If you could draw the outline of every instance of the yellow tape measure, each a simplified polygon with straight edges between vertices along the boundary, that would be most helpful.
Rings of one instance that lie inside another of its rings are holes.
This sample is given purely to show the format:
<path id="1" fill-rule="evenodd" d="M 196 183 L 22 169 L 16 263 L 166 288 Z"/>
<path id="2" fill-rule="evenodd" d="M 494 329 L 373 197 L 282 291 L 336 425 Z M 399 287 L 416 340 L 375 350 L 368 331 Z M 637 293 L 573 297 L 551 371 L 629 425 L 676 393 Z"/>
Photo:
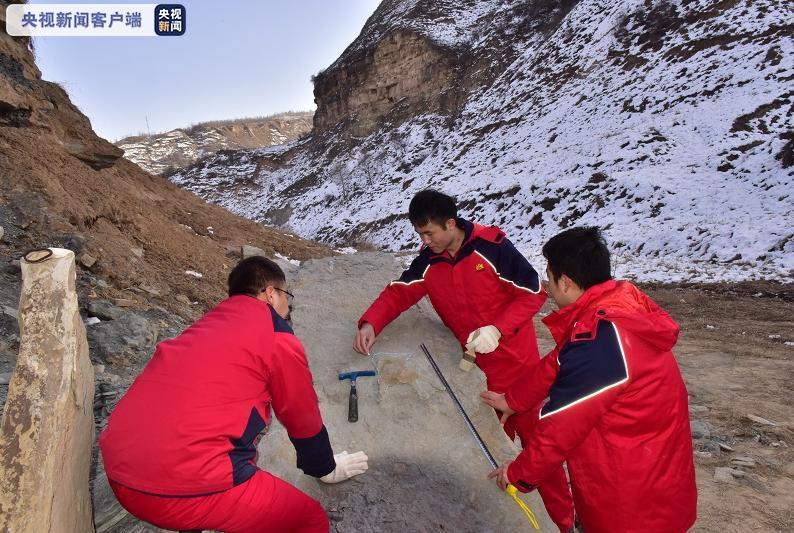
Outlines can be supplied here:
<path id="1" fill-rule="evenodd" d="M 516 503 L 524 512 L 528 519 L 536 530 L 541 530 L 534 514 L 527 504 L 522 501 L 518 496 L 518 489 L 514 486 L 512 484 L 508 484 L 506 490 L 507 494 L 511 496 Z"/>

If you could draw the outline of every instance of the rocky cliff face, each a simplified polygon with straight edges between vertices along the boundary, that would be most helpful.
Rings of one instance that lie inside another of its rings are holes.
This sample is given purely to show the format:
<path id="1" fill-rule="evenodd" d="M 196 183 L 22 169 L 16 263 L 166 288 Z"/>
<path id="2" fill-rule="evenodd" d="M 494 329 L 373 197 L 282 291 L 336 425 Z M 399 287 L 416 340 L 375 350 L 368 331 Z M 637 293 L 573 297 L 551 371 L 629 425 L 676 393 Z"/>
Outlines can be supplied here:
<path id="1" fill-rule="evenodd" d="M 462 2 L 385 0 L 339 59 L 317 77 L 315 131 L 311 137 L 276 150 L 257 150 L 210 158 L 173 176 L 174 182 L 244 216 L 283 225 L 303 235 L 336 244 L 364 242 L 387 249 L 413 249 L 417 243 L 405 215 L 411 195 L 430 185 L 456 194 L 466 216 L 503 227 L 529 256 L 538 256 L 540 244 L 560 229 L 581 224 L 601 225 L 616 252 L 617 274 L 657 280 L 732 280 L 762 277 L 789 278 L 794 270 L 794 214 L 789 207 L 794 180 L 791 82 L 794 78 L 794 13 L 777 1 L 659 0 L 585 0 L 565 2 L 477 0 Z"/>
<path id="2" fill-rule="evenodd" d="M 5 34 L 5 5 L 0 3 L 0 21 L 3 27 L 3 37 L 0 41 L 0 127 L 21 129 L 26 128 L 37 129 L 48 136 L 48 141 L 57 146 L 64 152 L 82 161 L 92 168 L 97 170 L 111 166 L 122 154 L 121 150 L 93 134 L 88 119 L 72 105 L 62 105 L 69 100 L 64 90 L 56 84 L 41 82 L 41 74 L 31 53 L 29 38 L 12 39 Z"/>
<path id="3" fill-rule="evenodd" d="M 326 132 L 338 126 L 355 137 L 367 136 L 386 124 L 395 127 L 415 116 L 427 113 L 440 114 L 453 122 L 472 91 L 491 84 L 495 76 L 514 60 L 521 43 L 557 24 L 575 1 L 491 2 L 489 6 L 482 2 L 408 1 L 385 0 L 369 20 L 359 36 L 332 65 L 314 77 L 317 112 L 313 124 L 318 132 Z M 531 31 L 526 32 L 512 31 L 513 27 Z"/>
<path id="4" fill-rule="evenodd" d="M 124 157 L 137 164 L 145 170 L 154 174 L 170 174 L 179 169 L 194 163 L 201 158 L 223 150 L 249 149 L 279 145 L 299 138 L 311 130 L 313 112 L 290 112 L 259 118 L 208 122 L 159 134 L 127 137 L 114 143 L 124 151 Z"/>
<path id="5" fill-rule="evenodd" d="M 448 51 L 435 45 L 421 35 L 404 31 L 395 31 L 384 37 L 364 59 L 363 64 L 341 65 L 336 69 L 325 71 L 315 78 L 315 99 L 318 105 L 313 126 L 319 131 L 327 131 L 342 123 L 353 135 L 364 136 L 371 134 L 388 118 L 400 122 L 411 117 L 417 109 L 449 115 L 456 112 L 459 92 L 454 89 L 459 84 L 456 56 Z"/>

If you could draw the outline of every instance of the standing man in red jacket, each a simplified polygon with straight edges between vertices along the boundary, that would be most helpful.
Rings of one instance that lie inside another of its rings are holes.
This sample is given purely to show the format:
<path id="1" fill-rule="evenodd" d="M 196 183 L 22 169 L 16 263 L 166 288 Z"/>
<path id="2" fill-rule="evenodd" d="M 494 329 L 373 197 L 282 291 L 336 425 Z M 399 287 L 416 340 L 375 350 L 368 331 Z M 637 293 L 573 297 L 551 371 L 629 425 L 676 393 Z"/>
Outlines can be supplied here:
<path id="1" fill-rule="evenodd" d="M 220 530 L 228 533 L 285 532 L 328 533 L 330 524 L 319 502 L 271 474 L 258 468 L 256 445 L 260 434 L 271 421 L 271 407 L 286 430 L 297 453 L 297 467 L 326 483 L 337 483 L 367 470 L 367 456 L 362 452 L 333 454 L 326 429 L 323 424 L 304 349 L 287 322 L 291 298 L 283 271 L 272 260 L 253 256 L 240 262 L 229 275 L 229 296 L 176 338 L 159 343 L 154 355 L 112 413 L 99 441 L 109 482 L 120 503 L 133 515 L 166 530 Z"/>
<path id="2" fill-rule="evenodd" d="M 597 228 L 576 227 L 556 235 L 542 249 L 547 262 L 548 290 L 561 309 L 543 319 L 557 342 L 557 347 L 506 392 L 491 391 L 480 394 L 486 403 L 506 413 L 529 413 L 539 420 L 518 457 L 491 473 L 503 490 L 508 482 L 527 492 L 567 461 L 578 518 L 587 533 L 616 532 L 684 532 L 695 523 L 697 497 L 690 431 L 687 390 L 671 350 L 676 342 L 680 328 L 666 312 L 629 282 L 611 280 L 609 251 Z M 538 399 L 548 396 L 548 402 L 537 410 Z"/>
<path id="3" fill-rule="evenodd" d="M 506 392 L 517 376 L 538 364 L 539 356 L 532 318 L 547 299 L 536 272 L 498 227 L 485 227 L 457 217 L 457 207 L 453 198 L 434 190 L 425 190 L 416 194 L 409 206 L 409 219 L 424 243 L 419 255 L 399 279 L 389 284 L 359 320 L 353 349 L 363 354 L 368 354 L 378 334 L 399 315 L 427 295 L 444 324 L 451 330 L 465 349 L 476 353 L 475 363 L 484 372 L 490 390 Z M 538 488 L 548 513 L 562 533 L 567 533 L 574 524 L 573 502 L 561 463 L 557 468 L 548 472 Z M 505 426 L 505 432 L 513 439 L 517 433 L 524 445 L 536 422 L 536 416 L 512 416 Z"/>

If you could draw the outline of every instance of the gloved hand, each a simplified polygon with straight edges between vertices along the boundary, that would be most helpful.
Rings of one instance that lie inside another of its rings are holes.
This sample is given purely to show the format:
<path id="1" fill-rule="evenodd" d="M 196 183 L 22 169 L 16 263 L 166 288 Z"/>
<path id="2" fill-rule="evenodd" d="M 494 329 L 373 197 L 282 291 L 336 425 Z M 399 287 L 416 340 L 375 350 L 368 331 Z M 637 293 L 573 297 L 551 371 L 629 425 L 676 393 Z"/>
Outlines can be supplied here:
<path id="1" fill-rule="evenodd" d="M 337 466 L 332 472 L 320 478 L 321 481 L 331 484 L 340 482 L 365 472 L 368 468 L 368 456 L 362 451 L 357 452 L 350 454 L 346 451 L 333 455 Z"/>
<path id="2" fill-rule="evenodd" d="M 466 349 L 481 354 L 488 354 L 494 351 L 498 346 L 501 334 L 497 327 L 489 325 L 477 329 L 471 332 L 468 337 L 466 345 Z"/>

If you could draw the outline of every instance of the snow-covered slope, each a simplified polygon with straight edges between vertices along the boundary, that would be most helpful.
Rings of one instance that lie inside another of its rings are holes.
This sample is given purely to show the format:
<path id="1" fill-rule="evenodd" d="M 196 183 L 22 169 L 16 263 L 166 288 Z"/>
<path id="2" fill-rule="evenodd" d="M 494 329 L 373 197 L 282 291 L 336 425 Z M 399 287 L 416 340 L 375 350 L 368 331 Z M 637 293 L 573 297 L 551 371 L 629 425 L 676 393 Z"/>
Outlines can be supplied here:
<path id="1" fill-rule="evenodd" d="M 124 151 L 124 157 L 134 162 L 149 172 L 156 174 L 172 172 L 176 169 L 185 167 L 208 155 L 224 150 L 248 149 L 278 145 L 295 139 L 309 132 L 311 128 L 313 112 L 290 112 L 259 118 L 209 122 L 150 136 L 135 136 L 122 139 L 115 144 Z"/>
<path id="2" fill-rule="evenodd" d="M 488 87 L 475 89 L 456 118 L 422 113 L 396 126 L 385 120 L 382 129 L 363 139 L 352 139 L 341 131 L 320 134 L 286 146 L 215 156 L 171 178 L 177 183 L 244 216 L 283 225 L 302 235 L 335 244 L 366 242 L 392 250 L 416 248 L 418 242 L 404 213 L 414 192 L 432 186 L 456 195 L 466 217 L 501 226 L 528 256 L 536 258 L 543 242 L 562 228 L 586 224 L 602 226 L 615 254 L 617 273 L 641 279 L 709 281 L 772 278 L 791 281 L 794 270 L 794 39 L 794 10 L 784 2 L 772 0 L 585 0 L 565 3 L 566 15 L 552 28 L 535 31 L 526 16 L 513 28 L 510 20 L 491 28 L 505 2 L 480 0 L 446 6 L 449 16 L 442 17 L 436 4 L 431 18 L 421 18 L 424 1 L 385 2 L 368 22 L 360 38 L 347 52 L 394 28 L 407 26 L 437 44 L 471 48 L 473 54 L 493 58 L 494 35 L 508 35 L 513 59 Z M 454 10 L 465 8 L 466 17 L 458 18 Z"/>

